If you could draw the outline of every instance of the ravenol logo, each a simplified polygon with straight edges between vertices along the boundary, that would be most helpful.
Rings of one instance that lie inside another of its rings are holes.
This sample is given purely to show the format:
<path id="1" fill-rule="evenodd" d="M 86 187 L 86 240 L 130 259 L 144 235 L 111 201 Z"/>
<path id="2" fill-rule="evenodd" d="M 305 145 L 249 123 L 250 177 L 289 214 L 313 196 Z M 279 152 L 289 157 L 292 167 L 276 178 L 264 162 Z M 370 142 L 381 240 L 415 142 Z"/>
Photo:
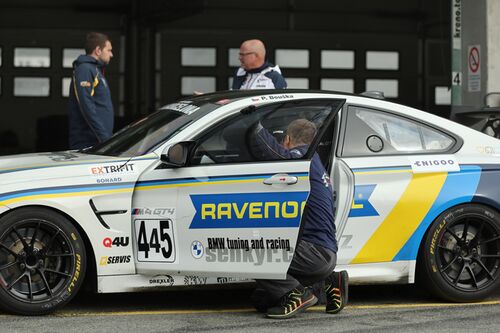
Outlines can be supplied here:
<path id="1" fill-rule="evenodd" d="M 191 199 L 196 211 L 189 229 L 224 228 L 261 228 L 298 227 L 300 224 L 300 220 L 304 207 L 308 192 L 274 192 L 270 193 L 245 193 L 223 194 L 197 195 L 190 195 Z"/>
<path id="2" fill-rule="evenodd" d="M 376 185 L 360 185 L 355 187 L 355 191 L 353 200 L 350 212 L 348 217 L 358 217 L 375 216 L 379 216 L 379 214 L 372 205 L 369 201 L 369 199 L 375 189 Z"/>

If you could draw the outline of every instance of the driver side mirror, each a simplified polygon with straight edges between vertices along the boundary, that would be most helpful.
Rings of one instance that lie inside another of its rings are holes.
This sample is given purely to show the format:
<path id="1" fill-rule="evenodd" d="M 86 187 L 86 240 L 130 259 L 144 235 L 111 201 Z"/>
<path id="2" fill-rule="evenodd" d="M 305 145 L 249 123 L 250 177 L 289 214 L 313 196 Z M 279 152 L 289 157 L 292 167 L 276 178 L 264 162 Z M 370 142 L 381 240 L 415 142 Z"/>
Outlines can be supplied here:
<path id="1" fill-rule="evenodd" d="M 171 146 L 165 148 L 160 157 L 161 161 L 166 165 L 172 167 L 182 167 L 186 165 L 190 151 L 193 146 L 194 142 L 190 141 L 180 142 L 176 143 Z"/>

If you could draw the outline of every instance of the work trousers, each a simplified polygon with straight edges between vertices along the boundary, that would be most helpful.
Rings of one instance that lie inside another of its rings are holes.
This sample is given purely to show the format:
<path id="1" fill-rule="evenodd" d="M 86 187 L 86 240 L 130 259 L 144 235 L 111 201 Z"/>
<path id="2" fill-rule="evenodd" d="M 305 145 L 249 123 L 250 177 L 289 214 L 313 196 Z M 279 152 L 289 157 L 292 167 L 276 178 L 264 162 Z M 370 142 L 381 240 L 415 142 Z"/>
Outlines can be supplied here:
<path id="1" fill-rule="evenodd" d="M 323 281 L 333 273 L 336 263 L 337 257 L 335 252 L 321 246 L 305 241 L 301 240 L 298 244 L 288 270 L 287 275 L 285 280 L 256 280 L 257 288 L 266 293 L 266 303 L 273 303 L 280 299 L 283 295 L 299 286 L 310 286 L 317 282 Z"/>

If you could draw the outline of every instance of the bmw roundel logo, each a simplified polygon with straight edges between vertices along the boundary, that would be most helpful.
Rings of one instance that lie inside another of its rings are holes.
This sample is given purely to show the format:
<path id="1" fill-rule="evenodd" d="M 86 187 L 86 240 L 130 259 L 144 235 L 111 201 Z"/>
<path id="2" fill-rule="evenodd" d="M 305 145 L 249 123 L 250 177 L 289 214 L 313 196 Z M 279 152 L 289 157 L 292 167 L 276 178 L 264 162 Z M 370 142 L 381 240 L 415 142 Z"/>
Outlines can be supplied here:
<path id="1" fill-rule="evenodd" d="M 193 241 L 191 245 L 191 252 L 192 256 L 196 259 L 198 259 L 202 257 L 204 253 L 204 248 L 201 242 L 199 241 Z"/>

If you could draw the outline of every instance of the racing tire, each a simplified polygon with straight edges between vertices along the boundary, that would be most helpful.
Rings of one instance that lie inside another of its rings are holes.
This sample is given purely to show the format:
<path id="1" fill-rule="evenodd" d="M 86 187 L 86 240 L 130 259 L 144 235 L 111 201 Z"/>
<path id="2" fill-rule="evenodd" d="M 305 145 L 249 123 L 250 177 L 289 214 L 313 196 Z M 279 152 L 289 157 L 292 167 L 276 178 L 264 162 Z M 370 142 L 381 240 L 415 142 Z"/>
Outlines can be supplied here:
<path id="1" fill-rule="evenodd" d="M 41 315 L 50 313 L 68 303 L 81 287 L 85 276 L 86 266 L 86 255 L 84 243 L 78 231 L 67 218 L 51 210 L 42 208 L 22 208 L 4 216 L 0 220 L 0 306 L 5 310 L 11 313 L 23 315 Z"/>
<path id="2" fill-rule="evenodd" d="M 429 290 L 434 295 L 445 300 L 455 302 L 474 302 L 482 300 L 492 294 L 500 286 L 500 216 L 496 210 L 483 205 L 475 204 L 466 204 L 451 208 L 440 215 L 433 223 L 427 233 L 421 247 L 418 260 L 418 271 L 420 280 Z"/>

